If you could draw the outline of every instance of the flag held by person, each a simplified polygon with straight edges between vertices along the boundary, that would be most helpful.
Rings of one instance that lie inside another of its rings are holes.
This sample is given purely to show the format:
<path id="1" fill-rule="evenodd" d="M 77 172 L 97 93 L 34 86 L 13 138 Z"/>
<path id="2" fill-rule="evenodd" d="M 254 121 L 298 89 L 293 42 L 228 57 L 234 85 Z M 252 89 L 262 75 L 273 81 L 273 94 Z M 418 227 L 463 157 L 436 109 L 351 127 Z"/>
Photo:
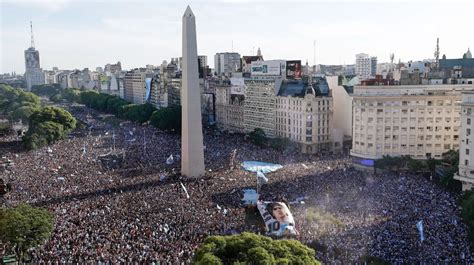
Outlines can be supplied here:
<path id="1" fill-rule="evenodd" d="M 423 222 L 421 219 L 416 225 L 417 228 L 419 232 L 420 236 L 420 241 L 423 242 L 425 240 L 423 228 Z"/>
<path id="2" fill-rule="evenodd" d="M 257 171 L 257 177 L 258 181 L 260 184 L 264 184 L 268 183 L 268 179 L 264 174 L 262 171 Z"/>

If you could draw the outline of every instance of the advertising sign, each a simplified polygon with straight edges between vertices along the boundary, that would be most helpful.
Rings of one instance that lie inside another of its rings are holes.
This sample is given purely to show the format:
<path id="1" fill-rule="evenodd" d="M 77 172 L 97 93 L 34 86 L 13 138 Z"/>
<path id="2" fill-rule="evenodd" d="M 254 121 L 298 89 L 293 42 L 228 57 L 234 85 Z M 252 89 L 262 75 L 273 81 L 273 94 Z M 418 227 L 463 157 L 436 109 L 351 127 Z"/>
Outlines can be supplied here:
<path id="1" fill-rule="evenodd" d="M 146 78 L 145 81 L 146 88 L 145 101 L 149 101 L 151 92 L 151 84 L 152 78 Z"/>
<path id="2" fill-rule="evenodd" d="M 231 83 L 231 94 L 234 95 L 244 95 L 245 91 L 245 87 L 244 78 L 235 77 L 231 77 L 230 79 Z"/>
<path id="3" fill-rule="evenodd" d="M 301 60 L 295 60 L 293 61 L 287 61 L 286 64 L 286 75 L 288 79 L 299 79 L 302 77 L 301 64 Z"/>
<path id="4" fill-rule="evenodd" d="M 285 72 L 285 61 L 279 60 L 271 60 L 267 61 L 253 61 L 251 64 L 251 75 L 254 76 L 277 75 L 280 75 Z"/>
<path id="5" fill-rule="evenodd" d="M 265 223 L 267 235 L 278 236 L 293 236 L 298 234 L 295 228 L 295 223 L 292 215 L 287 205 L 283 202 L 269 202 L 257 201 L 257 207 Z"/>

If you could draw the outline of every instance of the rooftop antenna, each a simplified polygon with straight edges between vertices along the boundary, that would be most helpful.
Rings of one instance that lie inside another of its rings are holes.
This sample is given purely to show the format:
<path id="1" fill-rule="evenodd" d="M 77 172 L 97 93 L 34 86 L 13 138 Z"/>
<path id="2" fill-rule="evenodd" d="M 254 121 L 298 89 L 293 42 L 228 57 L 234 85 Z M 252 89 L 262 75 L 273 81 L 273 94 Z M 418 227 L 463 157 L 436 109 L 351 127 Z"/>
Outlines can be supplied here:
<path id="1" fill-rule="evenodd" d="M 390 56 L 390 63 L 391 61 L 390 67 L 390 71 L 393 71 L 392 66 L 393 68 L 394 54 L 395 53 L 391 53 Z"/>
<path id="2" fill-rule="evenodd" d="M 439 67 L 439 57 L 440 53 L 439 48 L 439 36 L 437 39 L 436 49 L 434 53 L 435 59 L 435 64 L 437 70 Z"/>
<path id="3" fill-rule="evenodd" d="M 316 65 L 316 40 L 314 40 L 313 47 L 313 60 L 315 67 Z"/>
<path id="4" fill-rule="evenodd" d="M 32 21 L 30 21 L 31 38 L 31 47 L 34 48 L 35 48 L 34 40 L 33 31 Z"/>

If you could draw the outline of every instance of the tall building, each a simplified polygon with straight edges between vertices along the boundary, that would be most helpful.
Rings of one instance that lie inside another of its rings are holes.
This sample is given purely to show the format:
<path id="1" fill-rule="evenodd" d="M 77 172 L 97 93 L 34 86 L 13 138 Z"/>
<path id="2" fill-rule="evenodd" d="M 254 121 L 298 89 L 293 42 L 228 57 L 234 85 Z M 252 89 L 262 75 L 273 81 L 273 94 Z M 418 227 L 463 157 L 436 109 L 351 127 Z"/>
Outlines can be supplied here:
<path id="1" fill-rule="evenodd" d="M 247 133 L 252 131 L 256 128 L 261 128 L 268 137 L 275 137 L 275 108 L 276 96 L 280 87 L 281 79 L 274 80 L 249 80 L 245 82 L 246 88 L 244 106 L 244 129 Z"/>
<path id="2" fill-rule="evenodd" d="M 124 99 L 135 104 L 142 104 L 146 102 L 147 98 L 146 99 L 147 93 L 147 88 L 146 79 L 149 78 L 151 79 L 153 77 L 153 73 L 149 72 L 144 68 L 135 69 L 130 71 L 125 74 L 124 81 Z"/>
<path id="3" fill-rule="evenodd" d="M 240 55 L 239 53 L 229 52 L 225 52 L 223 53 L 217 53 L 214 57 L 214 71 L 219 75 L 231 76 L 234 73 L 240 71 L 241 65 L 240 59 Z"/>
<path id="4" fill-rule="evenodd" d="M 377 73 L 377 57 L 371 57 L 371 77 L 375 77 Z"/>
<path id="5" fill-rule="evenodd" d="M 26 88 L 29 92 L 31 90 L 32 86 L 37 85 L 41 85 L 45 83 L 45 77 L 40 66 L 40 62 L 39 51 L 35 50 L 35 47 L 33 33 L 32 24 L 30 21 L 31 37 L 31 47 L 24 51 L 25 59 L 25 70 Z"/>
<path id="6" fill-rule="evenodd" d="M 462 182 L 462 190 L 469 190 L 474 188 L 474 137 L 472 136 L 474 132 L 474 92 L 466 92 L 462 94 L 461 111 L 461 128 L 460 132 L 461 138 L 461 142 L 459 151 L 460 155 L 459 160 L 459 172 L 454 178 Z"/>
<path id="7" fill-rule="evenodd" d="M 351 154 L 355 163 L 365 166 L 373 166 L 373 160 L 381 158 L 385 155 L 395 156 L 408 155 L 415 159 L 424 159 L 431 158 L 440 159 L 446 151 L 459 149 L 460 141 L 460 132 L 461 92 L 474 89 L 474 85 L 428 85 L 426 86 L 359 86 L 354 88 L 353 101 L 353 140 Z"/>
<path id="8" fill-rule="evenodd" d="M 362 53 L 356 55 L 355 74 L 357 74 L 361 80 L 369 79 L 371 77 L 375 77 L 375 76 L 377 72 L 377 57 L 370 57 L 368 54 Z"/>

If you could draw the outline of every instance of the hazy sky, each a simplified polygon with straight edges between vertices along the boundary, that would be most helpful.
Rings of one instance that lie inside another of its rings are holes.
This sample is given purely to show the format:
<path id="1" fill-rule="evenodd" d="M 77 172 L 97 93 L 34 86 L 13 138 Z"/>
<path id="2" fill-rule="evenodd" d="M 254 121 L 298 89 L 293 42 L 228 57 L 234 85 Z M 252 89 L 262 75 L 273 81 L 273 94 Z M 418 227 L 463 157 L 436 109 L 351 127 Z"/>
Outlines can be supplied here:
<path id="1" fill-rule="evenodd" d="M 75 0 L 47 1 L 0 0 L 1 27 L 0 32 L 0 73 L 13 71 L 24 73 L 24 52 L 30 45 L 30 35 L 29 20 L 33 21 L 36 48 L 40 53 L 41 67 L 46 70 L 56 66 L 62 69 L 81 69 L 87 67 L 91 69 L 120 60 L 124 69 L 141 67 L 147 64 L 159 65 L 163 61 L 181 55 L 181 17 L 189 3 L 197 19 L 198 54 L 207 55 L 210 66 L 214 66 L 213 55 L 218 52 L 234 51 L 244 55 L 251 55 L 261 48 L 264 59 L 299 59 L 312 65 L 314 61 L 313 44 L 316 40 L 316 62 L 323 64 L 354 64 L 355 54 L 364 52 L 378 57 L 379 62 L 389 61 L 389 53 L 394 52 L 396 61 L 418 60 L 433 57 L 437 37 L 440 37 L 441 54 L 445 54 L 449 58 L 460 58 L 469 46 L 474 50 L 474 1 L 366 1 L 269 1 L 265 0 L 163 1 L 140 0 L 80 1 Z"/>

